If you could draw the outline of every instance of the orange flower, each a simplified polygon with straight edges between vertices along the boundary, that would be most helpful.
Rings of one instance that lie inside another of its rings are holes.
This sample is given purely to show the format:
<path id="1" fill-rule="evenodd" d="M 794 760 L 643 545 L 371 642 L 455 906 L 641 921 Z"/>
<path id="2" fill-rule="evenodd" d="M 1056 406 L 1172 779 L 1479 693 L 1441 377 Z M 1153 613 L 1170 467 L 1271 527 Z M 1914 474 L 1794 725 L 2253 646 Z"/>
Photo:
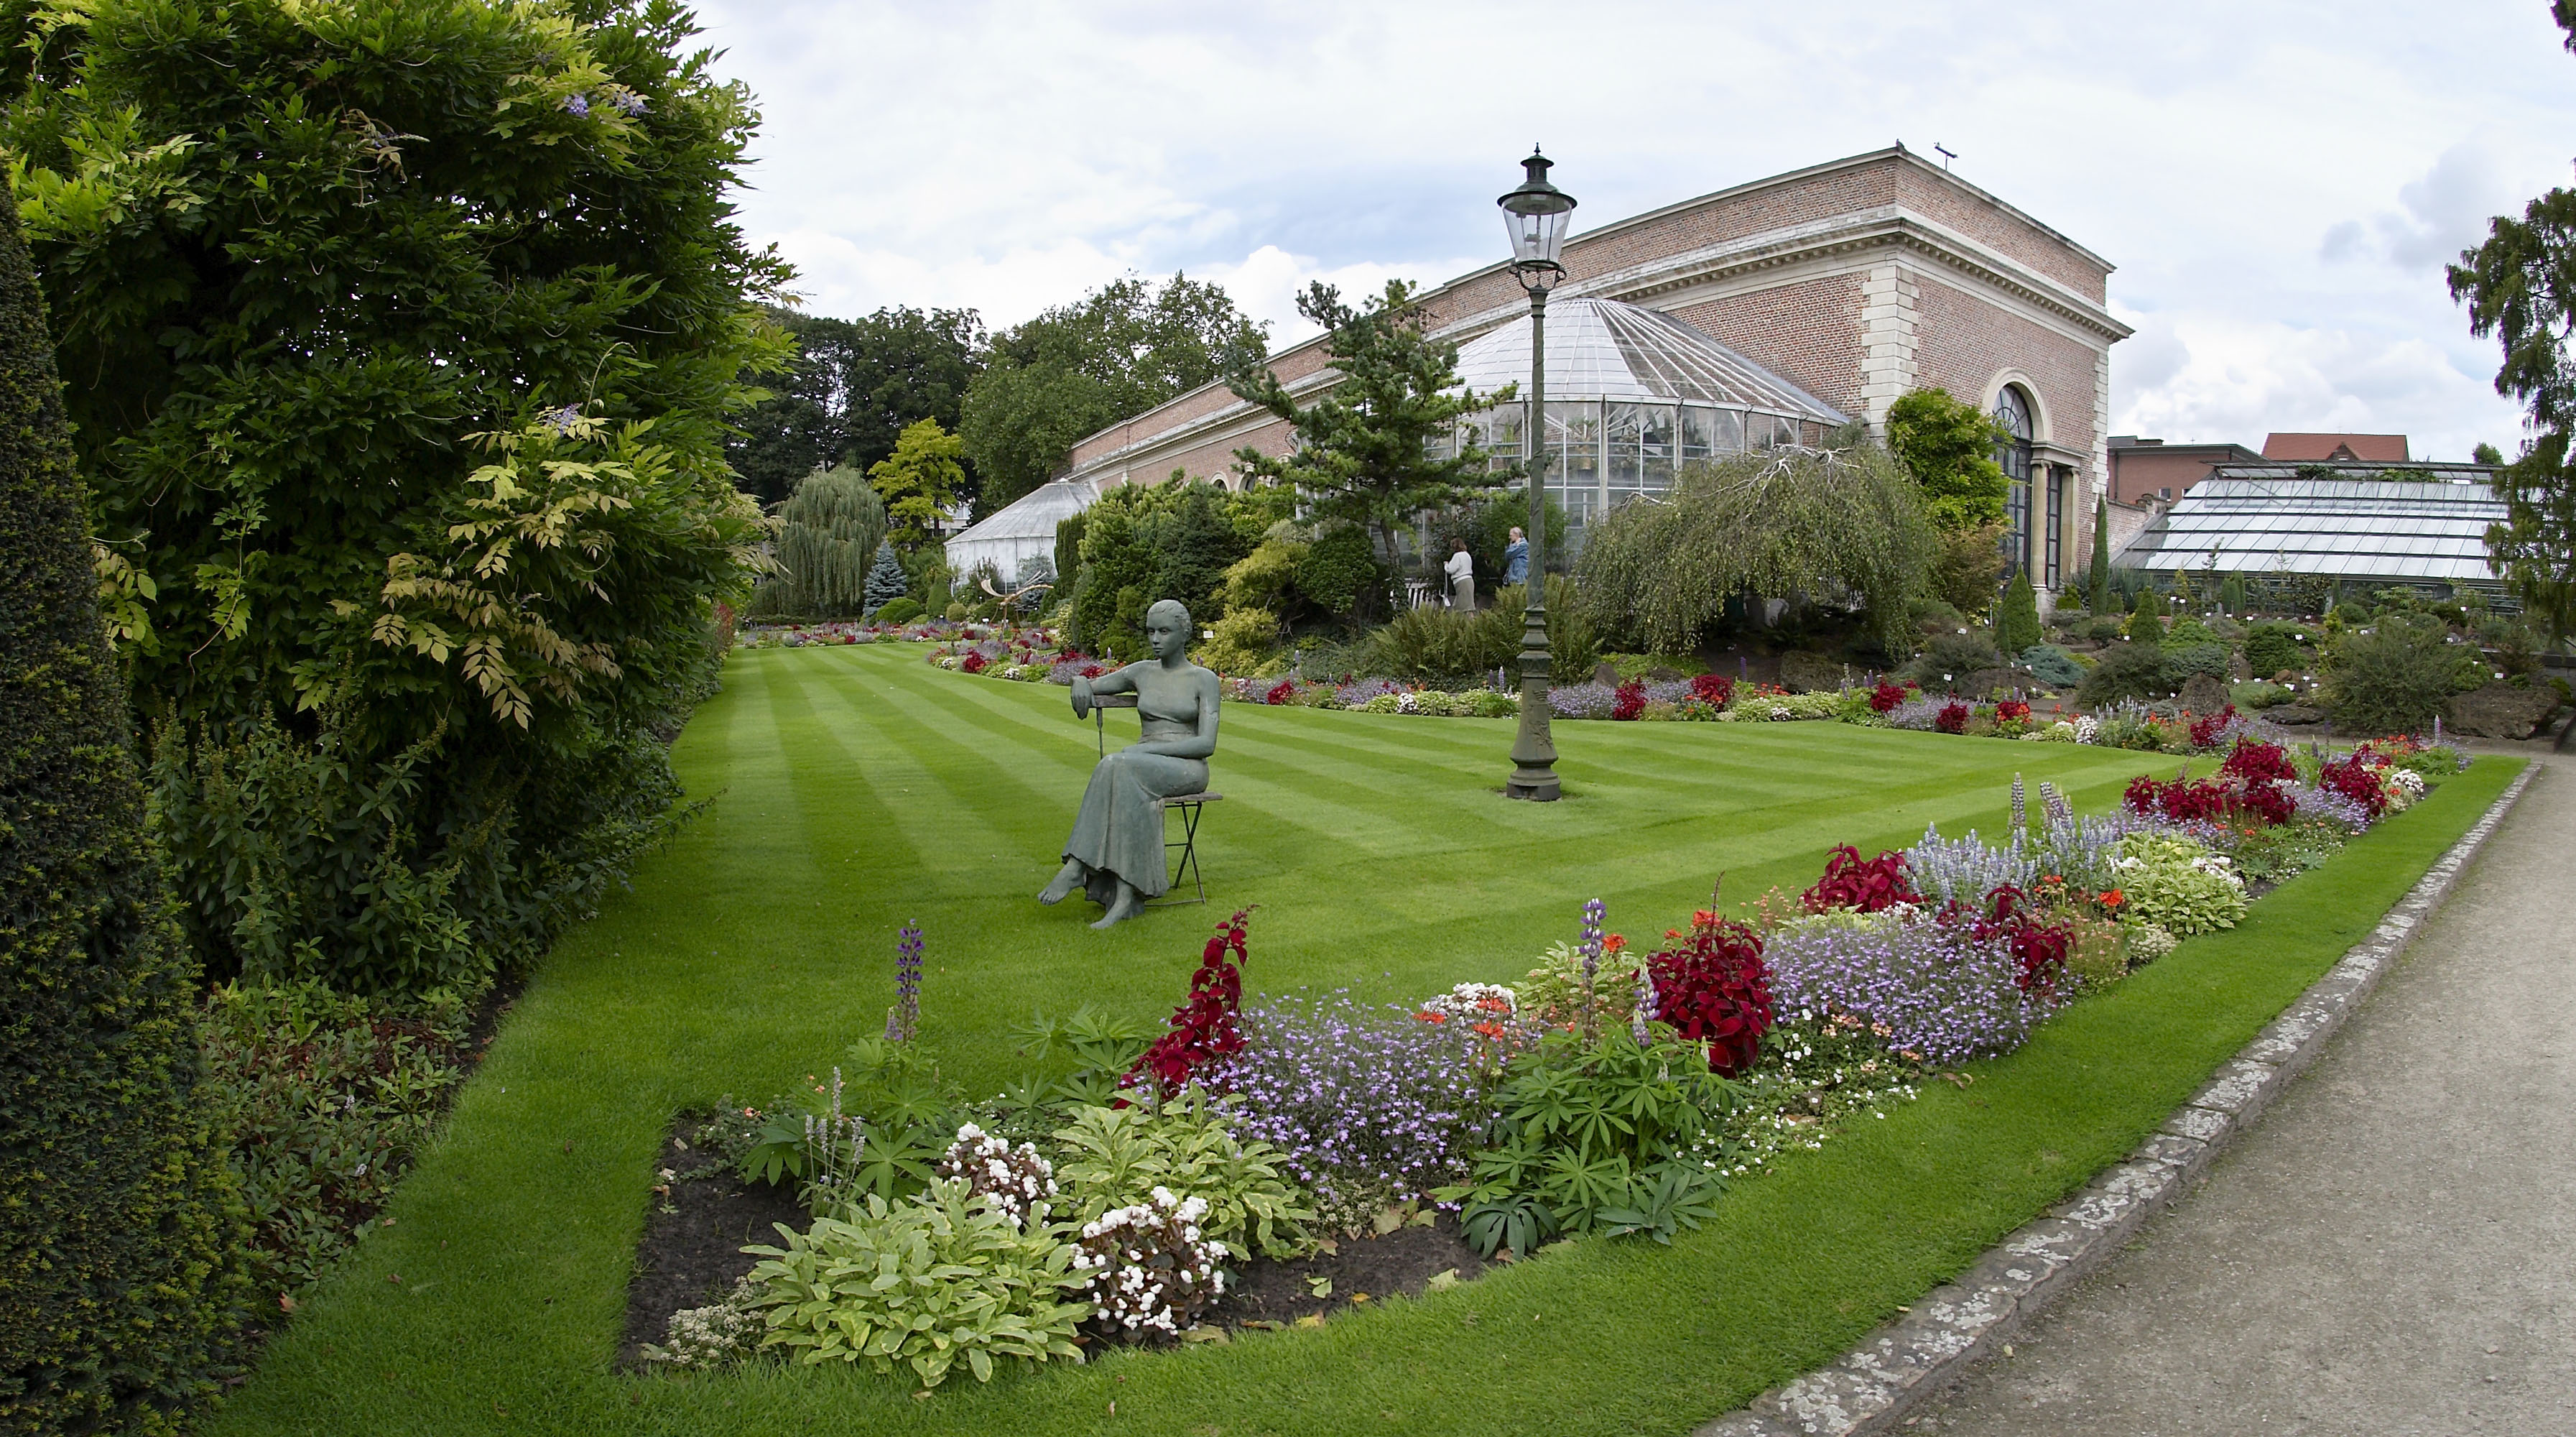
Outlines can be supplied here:
<path id="1" fill-rule="evenodd" d="M 2099 896 L 2100 903 L 2107 908 L 2115 908 L 2121 905 L 2125 900 L 2123 892 L 2118 889 L 2103 891 Z"/>
<path id="2" fill-rule="evenodd" d="M 1428 1011 L 1422 1011 L 1415 1014 L 1418 1020 L 1436 1024 L 1445 1023 L 1446 1015 Z"/>
<path id="3" fill-rule="evenodd" d="M 1614 933 L 1606 936 L 1604 940 L 1604 949 L 1605 955 L 1616 955 L 1622 952 L 1626 945 L 1626 941 L 1622 935 Z"/>

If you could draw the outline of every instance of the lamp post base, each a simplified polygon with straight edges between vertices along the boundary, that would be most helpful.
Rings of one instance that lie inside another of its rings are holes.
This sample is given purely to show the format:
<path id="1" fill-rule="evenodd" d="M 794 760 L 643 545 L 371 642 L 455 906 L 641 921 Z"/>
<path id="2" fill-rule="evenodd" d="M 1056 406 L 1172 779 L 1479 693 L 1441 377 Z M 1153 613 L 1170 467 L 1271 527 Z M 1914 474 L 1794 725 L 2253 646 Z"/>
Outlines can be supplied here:
<path id="1" fill-rule="evenodd" d="M 1552 741 L 1549 693 L 1551 668 L 1543 601 L 1535 596 L 1524 612 L 1524 647 L 1521 657 L 1520 711 L 1516 740 L 1511 752 L 1516 767 L 1504 786 L 1506 797 L 1549 803 L 1562 797 L 1559 778 L 1552 770 L 1557 757 Z"/>

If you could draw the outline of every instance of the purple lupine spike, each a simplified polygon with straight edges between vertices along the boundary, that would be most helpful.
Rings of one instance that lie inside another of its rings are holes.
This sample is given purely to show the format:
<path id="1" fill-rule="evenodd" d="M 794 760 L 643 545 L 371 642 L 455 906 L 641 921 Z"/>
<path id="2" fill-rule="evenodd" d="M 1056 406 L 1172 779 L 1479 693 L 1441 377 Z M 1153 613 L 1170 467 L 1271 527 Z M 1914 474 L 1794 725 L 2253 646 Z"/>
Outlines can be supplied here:
<path id="1" fill-rule="evenodd" d="M 893 1041 L 910 1041 L 917 1031 L 924 942 L 922 930 L 917 923 L 907 923 L 902 930 L 898 948 L 896 983 L 898 1002 L 888 1015 L 887 1038 Z"/>

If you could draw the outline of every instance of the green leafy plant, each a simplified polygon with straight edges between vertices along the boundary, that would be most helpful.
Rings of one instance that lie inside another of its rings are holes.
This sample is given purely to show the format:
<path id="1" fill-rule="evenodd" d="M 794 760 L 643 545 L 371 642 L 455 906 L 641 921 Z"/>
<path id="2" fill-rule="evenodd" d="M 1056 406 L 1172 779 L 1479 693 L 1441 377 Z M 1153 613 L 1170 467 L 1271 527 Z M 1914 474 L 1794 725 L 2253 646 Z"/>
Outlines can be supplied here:
<path id="1" fill-rule="evenodd" d="M 1709 1072 L 1705 1050 L 1655 1025 L 1657 1036 L 1643 1046 L 1621 1025 L 1588 1044 L 1580 1033 L 1554 1031 L 1515 1061 L 1499 1094 L 1497 1145 L 1479 1155 L 1472 1180 L 1436 1194 L 1443 1199 L 1480 1205 L 1476 1238 L 1503 1241 L 1533 1221 L 1519 1203 L 1543 1204 L 1551 1223 L 1566 1232 L 1642 1232 L 1668 1240 L 1673 1229 L 1695 1227 L 1724 1183 L 1715 1162 L 1697 1157 L 1693 1147 L 1723 1123 L 1735 1100 L 1733 1085 Z"/>
<path id="2" fill-rule="evenodd" d="M 364 1233 L 409 1167 L 463 1074 L 467 1011 L 457 996 L 443 991 L 403 1003 L 342 995 L 310 981 L 289 986 L 223 985 L 211 994 L 204 1013 L 205 1078 L 232 1144 L 232 1166 L 250 1221 L 251 1284 L 265 1306 L 300 1293 Z"/>
<path id="3" fill-rule="evenodd" d="M 1190 1088 L 1151 1111 L 1144 1106 L 1083 1108 L 1052 1139 L 1060 1155 L 1055 1175 L 1074 1219 L 1087 1223 L 1110 1210 L 1148 1202 L 1157 1186 L 1207 1202 L 1206 1230 L 1234 1250 L 1273 1257 L 1295 1256 L 1313 1245 L 1306 1226 L 1316 1219 L 1297 1186 L 1286 1176 L 1278 1151 L 1266 1142 L 1237 1140 L 1222 1114 L 1200 1089 Z"/>
<path id="4" fill-rule="evenodd" d="M 747 1249 L 761 1259 L 749 1276 L 761 1291 L 748 1304 L 766 1323 L 760 1347 L 783 1349 L 801 1363 L 864 1362 L 884 1374 L 908 1366 L 926 1388 L 937 1388 L 961 1361 L 981 1382 L 991 1379 L 997 1357 L 1042 1362 L 1058 1357 L 1082 1361 L 1073 1337 L 1092 1307 L 1065 1297 L 1083 1281 L 1059 1225 L 1039 1224 L 1027 1233 L 960 1182 L 944 1180 L 911 1200 L 895 1203 L 873 1194 L 799 1233 L 780 1227 L 785 1246 Z"/>
<path id="5" fill-rule="evenodd" d="M 2181 938 L 2233 927 L 2244 917 L 2248 907 L 2242 880 L 2233 874 L 2231 862 L 2192 840 L 2175 836 L 2139 833 L 2121 839 L 2114 862 L 2114 874 L 2123 897 L 2120 911 L 2123 921 L 2153 925 Z"/>

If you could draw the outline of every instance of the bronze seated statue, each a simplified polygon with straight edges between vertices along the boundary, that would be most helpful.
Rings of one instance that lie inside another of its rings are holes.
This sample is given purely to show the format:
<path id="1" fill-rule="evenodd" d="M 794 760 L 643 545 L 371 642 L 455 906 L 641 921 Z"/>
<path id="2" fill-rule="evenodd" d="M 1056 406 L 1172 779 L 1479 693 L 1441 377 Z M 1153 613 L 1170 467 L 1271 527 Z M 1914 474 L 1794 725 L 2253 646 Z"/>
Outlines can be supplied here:
<path id="1" fill-rule="evenodd" d="M 1057 904 L 1079 887 L 1107 912 L 1091 926 L 1102 930 L 1131 916 L 1168 889 L 1161 799 L 1206 791 L 1219 722 L 1220 688 L 1216 674 L 1186 659 L 1192 620 L 1182 603 L 1166 599 L 1149 607 L 1144 630 L 1154 656 L 1093 679 L 1075 678 L 1071 699 L 1076 718 L 1089 717 L 1097 695 L 1134 693 L 1140 719 L 1141 741 L 1098 761 L 1063 851 L 1064 866 L 1038 897 L 1041 904 Z"/>

